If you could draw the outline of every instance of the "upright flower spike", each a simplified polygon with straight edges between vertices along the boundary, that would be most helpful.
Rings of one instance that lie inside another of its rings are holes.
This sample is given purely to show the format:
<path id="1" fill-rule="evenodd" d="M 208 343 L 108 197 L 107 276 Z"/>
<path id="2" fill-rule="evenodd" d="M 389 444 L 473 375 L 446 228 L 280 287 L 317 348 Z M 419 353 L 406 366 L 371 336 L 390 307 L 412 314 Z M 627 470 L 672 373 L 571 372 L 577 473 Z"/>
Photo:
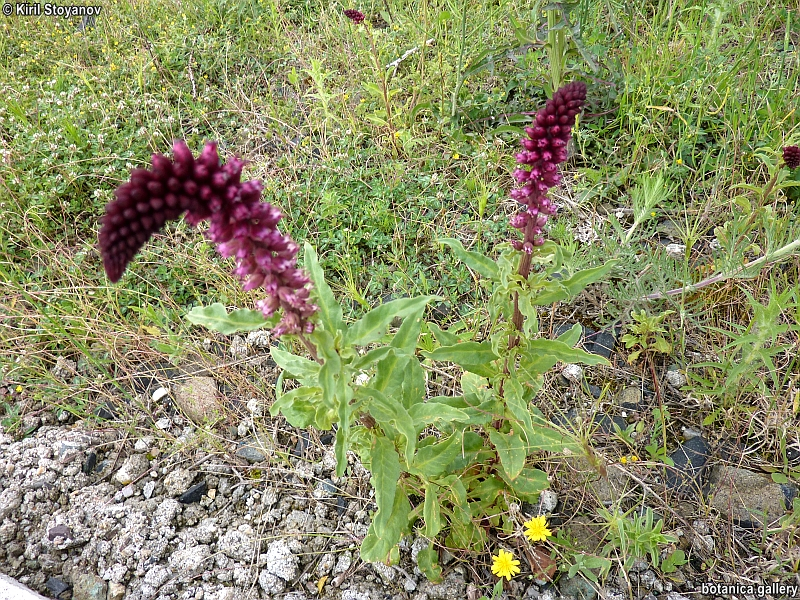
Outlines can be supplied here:
<path id="1" fill-rule="evenodd" d="M 358 25 L 364 22 L 365 18 L 364 14 L 357 10 L 352 9 L 344 10 L 344 15 L 349 19 L 355 24 Z"/>
<path id="2" fill-rule="evenodd" d="M 262 187 L 258 181 L 241 182 L 242 161 L 234 158 L 221 166 L 215 143 L 207 143 L 197 160 L 183 141 L 175 141 L 173 161 L 158 153 L 153 156 L 151 170 L 137 169 L 132 172 L 131 179 L 115 191 L 116 199 L 107 205 L 99 237 L 99 244 L 106 272 L 112 283 L 119 280 L 128 264 L 139 250 L 167 221 L 177 219 L 184 211 L 186 220 L 192 227 L 207 219 L 212 222 L 207 237 L 216 244 L 220 253 L 226 257 L 234 256 L 237 266 L 234 272 L 249 290 L 263 286 L 269 297 L 257 303 L 265 316 L 270 316 L 279 308 L 283 309 L 282 321 L 273 330 L 274 335 L 293 334 L 314 331 L 310 318 L 317 309 L 309 300 L 309 278 L 296 267 L 297 244 L 277 230 L 277 225 L 282 216 L 278 209 L 260 199 Z"/>
<path id="3" fill-rule="evenodd" d="M 514 171 L 514 177 L 522 187 L 512 190 L 511 197 L 523 204 L 523 210 L 510 218 L 510 225 L 523 231 L 523 241 L 516 240 L 511 243 L 515 249 L 531 253 L 534 247 L 543 244 L 542 230 L 548 219 L 556 214 L 557 208 L 546 195 L 549 189 L 559 184 L 562 179 L 556 166 L 567 159 L 567 147 L 577 114 L 581 111 L 586 99 L 586 86 L 581 82 L 573 82 L 560 88 L 536 115 L 532 126 L 525 128 L 526 137 L 522 141 L 523 150 L 516 155 L 517 163 L 522 166 Z"/>
<path id="4" fill-rule="evenodd" d="M 786 167 L 792 170 L 800 167 L 800 147 L 796 146 L 787 146 L 783 148 L 783 157 Z"/>

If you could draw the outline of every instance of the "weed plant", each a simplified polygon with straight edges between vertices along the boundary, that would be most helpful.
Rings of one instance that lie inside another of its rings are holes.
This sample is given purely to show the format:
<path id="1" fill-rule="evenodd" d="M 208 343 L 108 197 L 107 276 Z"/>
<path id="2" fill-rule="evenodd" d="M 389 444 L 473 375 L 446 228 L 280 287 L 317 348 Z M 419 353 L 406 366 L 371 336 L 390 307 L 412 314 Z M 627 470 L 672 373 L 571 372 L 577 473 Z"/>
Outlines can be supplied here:
<path id="1" fill-rule="evenodd" d="M 69 20 L 32 19 L 0 22 L 0 214 L 0 381 L 23 391 L 0 402 L 4 426 L 20 423 L 24 413 L 50 405 L 82 417 L 127 390 L 120 384 L 143 363 L 197 354 L 204 334 L 180 317 L 197 306 L 251 307 L 259 296 L 241 291 L 223 259 L 182 223 L 166 230 L 144 249 L 121 287 L 108 284 L 95 245 L 99 216 L 129 172 L 180 138 L 196 149 L 209 139 L 221 140 L 221 154 L 245 157 L 247 177 L 265 180 L 265 194 L 285 212 L 286 233 L 313 244 L 349 324 L 383 301 L 422 294 L 442 297 L 441 329 L 478 335 L 490 291 L 435 240 L 454 237 L 471 250 L 494 257 L 514 207 L 506 194 L 519 128 L 541 106 L 554 85 L 554 70 L 588 82 L 588 106 L 576 130 L 565 188 L 554 196 L 563 209 L 549 236 L 571 252 L 576 269 L 597 267 L 611 256 L 618 260 L 614 278 L 568 304 L 541 308 L 541 323 L 558 323 L 574 316 L 595 329 L 621 323 L 631 335 L 634 314 L 662 315 L 672 351 L 599 373 L 612 390 L 631 382 L 645 387 L 671 363 L 690 367 L 689 406 L 673 400 L 658 409 L 659 437 L 633 438 L 627 450 L 661 461 L 679 438 L 681 423 L 704 424 L 710 438 L 736 436 L 750 449 L 751 465 L 797 480 L 798 349 L 798 264 L 792 245 L 798 238 L 796 173 L 782 168 L 780 148 L 800 141 L 797 112 L 800 24 L 795 6 L 675 0 L 631 6 L 612 1 L 563 3 L 560 21 L 541 4 L 424 2 L 360 7 L 371 22 L 381 15 L 387 27 L 374 29 L 375 60 L 352 31 L 339 5 L 321 2 L 203 1 L 180 6 L 150 0 L 140 3 L 109 2 L 94 27 L 81 31 Z M 762 571 L 785 569 L 787 541 L 776 531 L 754 542 L 763 556 Z M 66 383 L 50 374 L 58 356 L 81 360 L 81 373 Z M 565 409 L 547 378 L 541 405 L 557 412 Z M 642 201 L 657 179 L 664 182 L 656 202 Z M 389 101 L 394 130 L 376 122 Z M 389 98 L 369 91 L 385 77 Z M 375 72 L 415 49 L 382 76 Z M 250 391 L 254 383 L 240 378 L 237 384 Z M 422 330 L 432 349 L 436 335 Z M 787 517 L 783 532 L 797 526 Z"/>

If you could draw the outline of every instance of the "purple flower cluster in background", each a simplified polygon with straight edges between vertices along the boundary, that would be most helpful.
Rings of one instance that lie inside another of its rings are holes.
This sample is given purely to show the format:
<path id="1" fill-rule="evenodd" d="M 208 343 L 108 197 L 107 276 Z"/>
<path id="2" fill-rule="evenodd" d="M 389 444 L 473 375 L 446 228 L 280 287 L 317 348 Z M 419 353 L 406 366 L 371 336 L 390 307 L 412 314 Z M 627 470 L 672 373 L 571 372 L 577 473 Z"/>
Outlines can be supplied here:
<path id="1" fill-rule="evenodd" d="M 138 251 L 167 221 L 177 219 L 184 211 L 186 221 L 194 226 L 207 219 L 212 222 L 207 237 L 216 244 L 220 253 L 226 257 L 234 256 L 237 264 L 234 272 L 244 284 L 245 291 L 263 287 L 269 296 L 256 304 L 267 318 L 279 308 L 283 309 L 282 320 L 273 330 L 274 335 L 308 333 L 314 330 L 310 318 L 318 308 L 309 301 L 309 278 L 296 267 L 297 244 L 276 228 L 282 214 L 277 208 L 260 200 L 262 185 L 257 181 L 241 182 L 242 161 L 235 158 L 221 166 L 215 143 L 207 143 L 197 160 L 183 141 L 175 141 L 173 161 L 160 154 L 153 154 L 152 170 L 134 169 L 130 180 L 115 191 L 116 199 L 107 205 L 99 237 L 99 244 L 106 272 L 112 282 L 118 281 L 129 263 Z"/>
<path id="2" fill-rule="evenodd" d="M 353 9 L 349 9 L 344 11 L 344 15 L 349 19 L 356 25 L 363 23 L 365 19 L 365 15 L 359 11 Z"/>
<path id="3" fill-rule="evenodd" d="M 523 241 L 515 240 L 511 242 L 515 249 L 531 253 L 534 247 L 543 244 L 542 230 L 548 219 L 556 214 L 557 208 L 547 196 L 547 191 L 560 183 L 561 179 L 557 165 L 567 159 L 567 147 L 577 115 L 581 110 L 586 98 L 586 85 L 580 82 L 573 82 L 560 88 L 537 114 L 531 127 L 525 128 L 526 137 L 522 141 L 523 151 L 516 155 L 517 163 L 529 168 L 519 168 L 514 171 L 514 178 L 523 186 L 511 191 L 511 197 L 524 205 L 523 210 L 511 217 L 510 224 L 523 232 Z"/>
<path id="4" fill-rule="evenodd" d="M 800 147 L 796 146 L 787 146 L 783 148 L 783 157 L 785 165 L 790 169 L 795 169 L 800 167 Z"/>

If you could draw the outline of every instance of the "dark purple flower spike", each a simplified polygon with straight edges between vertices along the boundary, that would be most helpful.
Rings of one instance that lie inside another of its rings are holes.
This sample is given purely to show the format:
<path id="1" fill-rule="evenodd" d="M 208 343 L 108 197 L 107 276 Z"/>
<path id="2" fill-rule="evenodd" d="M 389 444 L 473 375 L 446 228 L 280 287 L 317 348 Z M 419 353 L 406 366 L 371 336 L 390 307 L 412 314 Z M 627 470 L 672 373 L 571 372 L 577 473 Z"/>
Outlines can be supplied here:
<path id="1" fill-rule="evenodd" d="M 221 166 L 215 143 L 207 143 L 197 160 L 183 141 L 175 141 L 173 161 L 158 153 L 153 156 L 151 170 L 137 169 L 132 172 L 131 179 L 115 191 L 116 199 L 107 205 L 99 237 L 99 244 L 106 272 L 111 282 L 117 282 L 136 253 L 167 221 L 174 220 L 185 212 L 185 219 L 192 227 L 207 219 L 212 222 L 207 237 L 216 244 L 220 253 L 226 257 L 235 256 L 237 266 L 234 272 L 244 284 L 245 291 L 263 286 L 269 297 L 257 303 L 265 316 L 270 316 L 279 308 L 283 308 L 283 318 L 273 330 L 274 335 L 305 333 L 314 331 L 310 318 L 318 308 L 309 301 L 309 278 L 296 267 L 297 244 L 277 230 L 277 225 L 282 216 L 278 209 L 260 198 L 262 187 L 259 181 L 241 182 L 242 161 L 235 158 Z"/>
<path id="2" fill-rule="evenodd" d="M 581 111 L 586 98 L 586 86 L 581 82 L 573 82 L 560 88 L 537 114 L 531 127 L 525 128 L 526 138 L 522 140 L 523 151 L 516 155 L 517 163 L 528 167 L 515 169 L 514 176 L 523 187 L 511 191 L 511 197 L 524 205 L 523 211 L 511 217 L 510 224 L 524 233 L 523 241 L 516 240 L 512 242 L 513 248 L 530 253 L 534 247 L 543 244 L 542 230 L 548 219 L 556 214 L 556 207 L 546 195 L 549 189 L 559 184 L 561 180 L 557 165 L 567 159 L 567 147 L 577 114 Z"/>
<path id="3" fill-rule="evenodd" d="M 783 148 L 783 158 L 786 166 L 790 169 L 795 169 L 800 167 L 800 147 L 796 146 L 787 146 Z"/>

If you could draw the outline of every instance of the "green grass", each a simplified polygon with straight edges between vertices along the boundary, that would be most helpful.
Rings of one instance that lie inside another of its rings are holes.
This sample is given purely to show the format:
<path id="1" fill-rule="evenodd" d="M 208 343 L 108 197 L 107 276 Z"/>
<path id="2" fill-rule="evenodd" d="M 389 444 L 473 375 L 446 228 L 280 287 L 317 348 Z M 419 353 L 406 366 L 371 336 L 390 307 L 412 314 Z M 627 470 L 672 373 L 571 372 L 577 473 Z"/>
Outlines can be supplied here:
<path id="1" fill-rule="evenodd" d="M 381 14 L 389 26 L 373 30 L 379 66 L 389 64 L 417 46 L 388 76 L 395 133 L 379 123 L 387 112 L 367 37 L 340 14 L 346 6 L 324 2 L 208 1 L 184 4 L 152 0 L 136 3 L 108 2 L 95 27 L 79 34 L 71 22 L 33 18 L 0 23 L 0 214 L 0 379 L 24 386 L 30 397 L 79 412 L 88 411 L 137 363 L 163 356 L 166 345 L 188 354 L 203 335 L 182 318 L 193 306 L 221 301 L 229 306 L 252 307 L 259 294 L 241 292 L 226 263 L 200 235 L 184 224 L 172 225 L 144 248 L 118 286 L 106 281 L 95 245 L 100 215 L 132 168 L 146 165 L 153 152 L 167 152 L 173 139 L 182 138 L 197 152 L 205 140 L 219 140 L 222 156 L 239 155 L 247 160 L 246 176 L 265 181 L 265 198 L 285 211 L 285 231 L 315 245 L 335 292 L 347 299 L 351 319 L 389 295 L 438 294 L 469 327 L 482 315 L 486 290 L 435 240 L 455 236 L 471 248 L 494 256 L 496 246 L 514 235 L 507 222 L 519 125 L 543 104 L 551 84 L 543 4 L 496 1 L 388 3 L 374 1 L 359 8 L 372 17 Z M 797 415 L 798 265 L 796 257 L 771 270 L 744 273 L 700 291 L 644 302 L 642 296 L 688 285 L 774 250 L 800 237 L 797 210 L 779 183 L 767 199 L 759 194 L 775 170 L 782 145 L 799 142 L 800 15 L 796 6 L 757 2 L 662 0 L 635 5 L 607 0 L 575 2 L 569 21 L 580 28 L 580 45 L 598 67 L 595 73 L 572 42 L 565 58 L 566 80 L 580 78 L 589 85 L 589 102 L 575 135 L 575 154 L 564 168 L 568 185 L 554 193 L 563 207 L 550 235 L 574 250 L 576 267 L 597 265 L 614 256 L 622 261 L 613 279 L 573 306 L 557 307 L 547 321 L 574 314 L 588 326 L 629 325 L 633 309 L 669 315 L 665 323 L 674 354 L 668 359 L 652 355 L 608 376 L 614 388 L 630 380 L 647 382 L 668 364 L 702 362 L 696 355 L 718 354 L 695 392 L 701 413 L 679 416 L 722 430 L 752 435 L 752 421 L 765 422 L 757 461 L 797 478 L 797 466 L 786 458 L 786 447 L 799 443 L 784 423 Z M 774 363 L 754 362 L 766 384 L 733 386 L 723 383 L 742 346 L 730 343 L 746 333 L 758 310 L 783 294 L 773 322 L 789 326 L 765 341 Z M 87 359 L 89 376 L 68 387 L 48 374 L 57 356 Z M 640 191 L 657 176 L 665 178 L 665 197 L 634 220 L 630 214 Z M 687 247 L 682 256 L 669 256 L 657 236 L 669 234 Z M 574 233 L 588 222 L 595 226 L 596 242 L 577 243 Z M 666 423 L 672 443 L 679 437 L 680 419 Z"/>

